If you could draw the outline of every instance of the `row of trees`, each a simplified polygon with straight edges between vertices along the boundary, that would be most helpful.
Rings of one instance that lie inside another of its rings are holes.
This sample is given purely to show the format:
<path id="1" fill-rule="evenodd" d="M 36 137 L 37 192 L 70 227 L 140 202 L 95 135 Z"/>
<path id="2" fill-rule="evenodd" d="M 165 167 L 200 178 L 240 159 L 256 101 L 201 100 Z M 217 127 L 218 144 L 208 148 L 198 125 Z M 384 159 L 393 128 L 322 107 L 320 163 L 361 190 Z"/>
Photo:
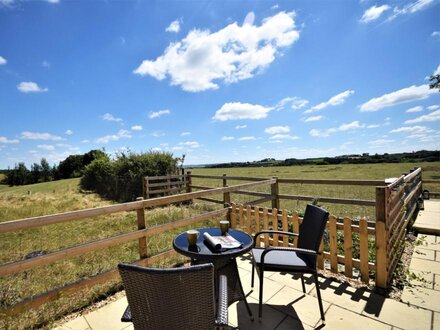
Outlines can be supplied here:
<path id="1" fill-rule="evenodd" d="M 31 165 L 30 170 L 26 167 L 25 163 L 21 162 L 15 165 L 14 169 L 9 169 L 3 173 L 7 176 L 6 177 L 3 182 L 11 186 L 31 184 L 56 180 L 78 177 L 82 176 L 86 166 L 96 159 L 105 158 L 109 158 L 103 150 L 92 150 L 87 153 L 82 155 L 71 155 L 57 165 L 50 166 L 45 158 L 41 159 L 40 163 L 35 163 Z"/>

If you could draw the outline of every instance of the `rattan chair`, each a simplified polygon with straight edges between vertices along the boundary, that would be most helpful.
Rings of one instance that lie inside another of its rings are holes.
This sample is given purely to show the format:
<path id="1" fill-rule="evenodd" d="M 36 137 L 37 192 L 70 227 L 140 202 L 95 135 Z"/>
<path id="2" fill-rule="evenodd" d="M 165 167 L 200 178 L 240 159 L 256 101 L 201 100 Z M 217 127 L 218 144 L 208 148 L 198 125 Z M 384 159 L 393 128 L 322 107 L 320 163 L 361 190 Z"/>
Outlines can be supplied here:
<path id="1" fill-rule="evenodd" d="M 281 231 L 265 230 L 256 233 L 254 240 L 254 247 L 252 250 L 252 270 L 251 285 L 253 288 L 254 282 L 254 272 L 256 267 L 260 280 L 259 303 L 259 317 L 261 320 L 262 314 L 263 286 L 264 271 L 271 271 L 297 273 L 301 274 L 301 280 L 303 292 L 305 293 L 305 287 L 303 274 L 307 273 L 312 274 L 315 283 L 320 312 L 322 321 L 325 321 L 316 267 L 316 260 L 319 253 L 319 248 L 329 214 L 326 210 L 313 205 L 307 205 L 303 220 L 299 229 L 299 233 L 294 233 Z M 298 236 L 298 243 L 297 247 L 268 247 L 264 248 L 256 247 L 256 238 L 262 234 L 266 235 L 275 234 L 279 234 L 293 236 Z"/>
<path id="2" fill-rule="evenodd" d="M 227 312 L 227 279 L 224 275 L 219 277 L 218 304 L 216 313 L 216 303 L 214 279 L 214 268 L 212 264 L 206 264 L 188 267 L 170 268 L 165 269 L 149 268 L 119 263 L 118 268 L 123 281 L 129 306 L 126 310 L 121 321 L 132 321 L 135 329 L 220 329 L 227 328 L 228 317 Z"/>

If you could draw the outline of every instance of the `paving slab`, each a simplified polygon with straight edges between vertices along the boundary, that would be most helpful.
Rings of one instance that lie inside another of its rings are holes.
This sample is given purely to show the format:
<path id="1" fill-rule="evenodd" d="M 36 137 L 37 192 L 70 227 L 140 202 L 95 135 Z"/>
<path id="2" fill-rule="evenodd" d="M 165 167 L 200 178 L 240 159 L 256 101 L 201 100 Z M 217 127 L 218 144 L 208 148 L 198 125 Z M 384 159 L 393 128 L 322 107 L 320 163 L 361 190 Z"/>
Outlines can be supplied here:
<path id="1" fill-rule="evenodd" d="M 411 270 L 415 270 L 431 272 L 436 274 L 440 274 L 440 264 L 439 262 L 421 259 L 416 258 L 412 258 L 409 269 Z"/>
<path id="2" fill-rule="evenodd" d="M 438 312 L 440 312 L 440 291 L 435 290 L 418 286 L 414 287 L 405 287 L 402 294 L 401 298 L 403 302 L 406 302 L 412 305 Z"/>
<path id="3" fill-rule="evenodd" d="M 92 330 L 104 329 L 109 330 L 118 330 L 123 329 L 130 325 L 120 321 L 121 317 L 127 306 L 127 301 L 125 296 L 113 302 L 106 305 L 98 310 L 88 314 L 84 315 L 84 317 L 90 326 Z"/>
<path id="4" fill-rule="evenodd" d="M 436 251 L 431 249 L 426 249 L 422 247 L 418 246 L 414 249 L 413 253 L 412 258 L 416 258 L 421 259 L 435 261 L 436 257 Z"/>
<path id="5" fill-rule="evenodd" d="M 419 212 L 413 226 L 419 233 L 428 234 L 440 235 L 440 202 L 432 200 L 432 201 L 428 200 L 424 202 L 424 210 L 419 211 Z"/>
<path id="6" fill-rule="evenodd" d="M 270 306 L 301 321 L 301 323 L 311 326 L 316 326 L 320 321 L 320 314 L 318 302 L 318 299 L 309 295 L 304 295 L 303 293 L 286 286 L 265 303 Z M 324 313 L 329 308 L 330 304 L 324 300 L 323 303 Z"/>
<path id="7" fill-rule="evenodd" d="M 89 330 L 91 329 L 85 318 L 82 316 L 80 316 L 55 328 L 57 330 Z"/>
<path id="8" fill-rule="evenodd" d="M 320 290 L 322 299 L 335 305 L 359 314 L 362 313 L 371 294 L 369 290 L 365 288 L 361 288 L 357 289 L 350 286 L 344 283 L 340 283 L 330 279 L 325 279 L 324 283 L 320 286 L 321 290 Z M 310 292 L 310 295 L 317 297 L 316 290 L 314 286 Z M 325 287 L 325 289 L 321 288 Z"/>
<path id="9" fill-rule="evenodd" d="M 365 309 L 362 313 L 363 315 L 398 328 L 409 330 L 431 330 L 432 315 L 432 311 L 420 308 L 416 306 L 410 306 L 392 299 L 387 299 L 382 296 L 372 293 Z"/>
<path id="10" fill-rule="evenodd" d="M 383 330 L 387 329 L 391 330 L 392 326 L 371 318 L 350 311 L 335 305 L 331 305 L 326 314 L 326 322 L 325 329 L 346 330 L 354 330 L 352 329 L 361 330 L 368 330 L 372 329 L 377 330 Z"/>

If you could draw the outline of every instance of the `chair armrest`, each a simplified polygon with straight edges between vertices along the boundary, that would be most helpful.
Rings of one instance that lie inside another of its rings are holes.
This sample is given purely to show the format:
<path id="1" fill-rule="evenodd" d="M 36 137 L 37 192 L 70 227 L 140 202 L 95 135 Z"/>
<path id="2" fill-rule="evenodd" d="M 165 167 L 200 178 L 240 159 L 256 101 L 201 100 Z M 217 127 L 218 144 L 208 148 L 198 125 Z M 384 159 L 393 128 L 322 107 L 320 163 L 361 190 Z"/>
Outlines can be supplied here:
<path id="1" fill-rule="evenodd" d="M 228 296 L 227 281 L 227 277 L 224 275 L 220 275 L 219 279 L 218 300 L 217 317 L 216 321 L 216 325 L 220 327 L 228 327 Z"/>
<path id="2" fill-rule="evenodd" d="M 299 234 L 298 233 L 282 231 L 272 230 L 264 230 L 257 232 L 254 236 L 254 248 L 256 244 L 256 238 L 262 234 L 280 234 L 290 236 L 299 236 Z"/>

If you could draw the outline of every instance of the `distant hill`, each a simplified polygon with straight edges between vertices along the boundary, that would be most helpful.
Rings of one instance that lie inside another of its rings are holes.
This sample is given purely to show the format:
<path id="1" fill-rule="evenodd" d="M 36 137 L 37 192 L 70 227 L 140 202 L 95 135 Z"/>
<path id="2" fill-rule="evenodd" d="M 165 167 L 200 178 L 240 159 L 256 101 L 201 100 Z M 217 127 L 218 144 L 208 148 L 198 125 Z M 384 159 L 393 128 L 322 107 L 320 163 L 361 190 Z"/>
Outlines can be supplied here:
<path id="1" fill-rule="evenodd" d="M 213 164 L 190 166 L 186 167 L 222 168 L 233 167 L 245 167 L 278 166 L 309 165 L 349 164 L 385 163 L 418 162 L 429 162 L 440 161 L 440 151 L 437 150 L 433 151 L 422 150 L 420 151 L 411 152 L 388 154 L 388 153 L 372 155 L 368 153 L 344 155 L 333 157 L 308 158 L 304 159 L 290 158 L 283 160 L 278 160 L 271 158 L 267 158 L 259 161 L 247 162 L 236 162 Z"/>

